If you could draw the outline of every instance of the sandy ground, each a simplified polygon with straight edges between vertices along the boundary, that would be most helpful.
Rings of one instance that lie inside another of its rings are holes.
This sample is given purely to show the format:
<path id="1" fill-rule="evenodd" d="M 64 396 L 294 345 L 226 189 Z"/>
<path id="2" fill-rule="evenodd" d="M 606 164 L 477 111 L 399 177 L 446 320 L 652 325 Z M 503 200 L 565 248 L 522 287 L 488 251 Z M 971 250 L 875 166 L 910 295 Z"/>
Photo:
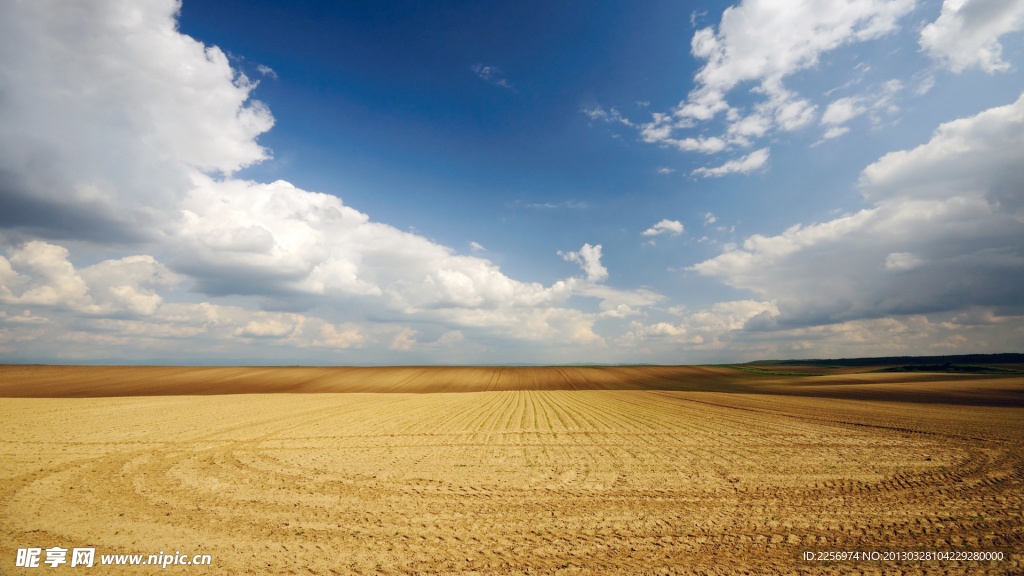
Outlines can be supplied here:
<path id="1" fill-rule="evenodd" d="M 587 388 L 587 369 L 569 370 L 560 391 L 546 369 L 512 369 L 529 389 L 463 393 L 430 392 L 414 379 L 390 375 L 377 385 L 393 390 L 404 384 L 419 393 L 242 394 L 247 387 L 275 386 L 264 369 L 187 369 L 174 374 L 134 369 L 140 397 L 0 398 L 0 574 L 82 573 L 353 574 L 461 573 L 500 574 L 794 574 L 873 574 L 1022 574 L 1024 543 L 1024 409 L 1019 406 L 1024 378 L 936 377 L 840 374 L 826 377 L 764 378 L 740 372 L 654 373 L 646 391 L 641 372 L 611 369 Z M 120 566 L 15 568 L 17 547 L 95 547 L 100 554 L 211 554 L 211 566 Z M 111 396 L 111 387 L 130 385 L 132 369 L 114 369 L 105 381 L 98 372 L 65 368 L 65 380 L 1 368 L 0 396 L 29 396 L 26 381 L 74 396 Z M 797 558 L 803 550 L 858 550 L 867 551 L 1003 551 L 1007 559 L 994 564 L 937 562 L 804 562 Z M 444 388 L 501 385 L 493 369 L 471 369 L 447 384 L 440 372 L 427 374 Z M 306 388 L 345 386 L 345 379 L 327 369 L 304 369 Z M 210 370 L 236 394 L 215 394 L 216 387 L 194 375 Z M 194 395 L 157 396 L 173 377 Z M 368 377 L 351 379 L 348 389 L 374 386 Z M 296 388 L 295 377 L 275 385 Z M 959 406 L 935 401 L 960 398 Z"/>

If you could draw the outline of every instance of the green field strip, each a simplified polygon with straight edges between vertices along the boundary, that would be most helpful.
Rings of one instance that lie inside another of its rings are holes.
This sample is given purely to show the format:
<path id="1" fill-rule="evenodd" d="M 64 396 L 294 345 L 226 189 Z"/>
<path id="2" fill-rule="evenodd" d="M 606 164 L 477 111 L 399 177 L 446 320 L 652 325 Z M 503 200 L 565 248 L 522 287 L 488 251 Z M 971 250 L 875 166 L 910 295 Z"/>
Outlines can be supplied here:
<path id="1" fill-rule="evenodd" d="M 823 373 L 803 373 L 781 372 L 771 371 L 753 368 L 749 368 L 735 365 L 706 365 L 710 367 L 726 368 L 759 374 L 781 376 L 806 376 L 810 377 L 817 376 L 827 376 L 831 374 Z"/>

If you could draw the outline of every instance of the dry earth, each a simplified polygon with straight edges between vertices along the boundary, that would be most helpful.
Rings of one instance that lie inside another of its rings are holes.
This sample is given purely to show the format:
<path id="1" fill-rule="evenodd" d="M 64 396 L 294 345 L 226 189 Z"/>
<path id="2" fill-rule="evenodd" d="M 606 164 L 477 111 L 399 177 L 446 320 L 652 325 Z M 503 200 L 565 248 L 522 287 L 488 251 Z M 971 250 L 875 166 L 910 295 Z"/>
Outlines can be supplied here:
<path id="1" fill-rule="evenodd" d="M 194 574 L 404 574 L 409 573 L 556 574 L 818 574 L 1020 574 L 1024 548 L 1024 406 L 1024 377 L 842 373 L 821 377 L 775 376 L 711 367 L 534 368 L 135 368 L 2 366 L 0 378 L 0 574 L 160 572 L 158 566 L 15 568 L 17 547 L 96 547 L 99 554 L 210 553 L 212 567 L 168 566 L 165 571 Z M 1008 559 L 995 563 L 802 562 L 796 557 L 804 550 L 1003 551 Z"/>

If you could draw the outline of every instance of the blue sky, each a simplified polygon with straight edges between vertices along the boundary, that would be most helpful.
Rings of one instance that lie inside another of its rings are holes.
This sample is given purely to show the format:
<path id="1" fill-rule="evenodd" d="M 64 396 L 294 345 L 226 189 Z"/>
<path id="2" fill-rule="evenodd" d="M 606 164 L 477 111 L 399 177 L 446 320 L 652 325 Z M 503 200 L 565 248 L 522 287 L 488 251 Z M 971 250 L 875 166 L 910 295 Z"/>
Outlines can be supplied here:
<path id="1" fill-rule="evenodd" d="M 58 3 L 3 4 L 0 117 L 0 361 L 349 364 L 642 362 L 691 363 L 756 359 L 1019 351 L 1024 338 L 1024 276 L 1023 104 L 1024 1 L 822 0 L 800 4 L 639 2 L 575 4 L 201 2 L 96 0 L 63 11 Z"/>

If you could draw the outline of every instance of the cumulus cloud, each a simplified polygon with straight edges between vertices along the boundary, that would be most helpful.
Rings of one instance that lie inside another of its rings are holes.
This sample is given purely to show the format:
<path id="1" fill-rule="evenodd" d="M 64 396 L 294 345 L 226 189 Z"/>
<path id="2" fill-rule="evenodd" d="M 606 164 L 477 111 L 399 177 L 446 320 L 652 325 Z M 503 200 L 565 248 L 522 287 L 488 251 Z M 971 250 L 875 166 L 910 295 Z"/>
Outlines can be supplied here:
<path id="1" fill-rule="evenodd" d="M 484 258 L 457 255 L 449 248 L 384 224 L 372 222 L 367 215 L 345 205 L 335 196 L 304 191 L 282 181 L 266 184 L 233 180 L 219 181 L 195 174 L 196 185 L 183 203 L 183 216 L 170 237 L 178 255 L 171 263 L 172 268 L 193 278 L 202 292 L 215 295 L 264 294 L 324 297 L 369 298 L 379 306 L 409 314 L 437 314 L 445 308 L 479 308 L 543 307 L 560 305 L 579 287 L 577 279 L 558 280 L 550 286 L 516 281 L 503 274 L 497 266 Z M 600 263 L 601 247 L 586 245 L 578 252 L 563 254 L 564 258 L 581 264 L 592 282 L 607 278 L 607 271 Z"/>
<path id="2" fill-rule="evenodd" d="M 711 155 L 737 147 L 751 147 L 755 140 L 776 131 L 794 131 L 811 124 L 818 115 L 818 105 L 785 86 L 785 78 L 818 65 L 822 55 L 845 45 L 877 39 L 898 30 L 898 21 L 915 7 L 915 0 L 815 0 L 807 2 L 780 3 L 769 0 L 746 0 L 723 11 L 719 26 L 699 29 L 692 37 L 691 53 L 705 63 L 695 75 L 696 86 L 670 113 L 654 112 L 650 122 L 637 124 L 643 141 Z M 720 136 L 676 136 L 677 132 L 696 127 L 722 114 L 726 115 L 727 130 Z M 747 110 L 732 106 L 727 96 L 739 87 L 751 83 L 754 87 L 749 91 L 762 97 Z M 857 108 L 852 100 L 837 104 L 826 112 L 826 123 L 839 124 L 855 116 Z M 700 172 L 706 175 L 719 175 L 724 172 Z M 831 138 L 839 134 L 832 129 Z"/>
<path id="3" fill-rule="evenodd" d="M 254 319 L 235 331 L 234 335 L 250 338 L 280 338 L 292 334 L 296 328 L 296 323 L 274 319 L 259 321 Z"/>
<path id="4" fill-rule="evenodd" d="M 708 61 L 696 76 L 698 86 L 678 109 L 677 115 L 703 120 L 729 108 L 724 96 L 741 82 L 760 81 L 758 89 L 770 98 L 780 99 L 771 105 L 771 111 L 782 117 L 799 118 L 806 108 L 782 87 L 782 80 L 793 73 L 816 65 L 821 55 L 845 44 L 878 38 L 895 30 L 897 21 L 914 7 L 913 0 L 821 0 L 812 2 L 779 4 L 765 0 L 746 0 L 739 5 L 725 10 L 717 31 L 710 27 L 698 31 L 691 41 L 692 54 Z M 786 110 L 796 104 L 796 109 Z"/>
<path id="5" fill-rule="evenodd" d="M 928 55 L 957 74 L 975 65 L 987 73 L 1009 70 L 1011 64 L 1002 60 L 1002 47 L 998 40 L 1002 35 L 1024 29 L 1024 0 L 945 0 L 938 19 L 921 30 L 919 44 Z"/>
<path id="6" fill-rule="evenodd" d="M 342 351 L 349 349 L 374 349 L 408 352 L 454 348 L 464 341 L 464 329 L 484 330 L 489 335 L 528 341 L 544 341 L 558 346 L 603 344 L 603 339 L 592 330 L 598 320 L 639 314 L 639 308 L 659 302 L 664 297 L 646 290 L 624 291 L 580 280 L 579 295 L 600 299 L 600 314 L 550 306 L 439 307 L 425 312 L 416 319 L 430 319 L 442 324 L 457 324 L 463 329 L 448 329 L 435 341 L 420 342 L 415 329 L 400 324 L 373 322 L 332 322 L 320 316 L 303 313 L 266 311 L 201 302 L 195 303 L 167 302 L 162 296 L 173 293 L 179 279 L 149 256 L 135 256 L 77 269 L 68 261 L 67 249 L 35 240 L 21 248 L 10 248 L 0 262 L 0 330 L 14 330 L 25 354 L 42 352 L 39 341 L 72 343 L 76 353 L 109 354 L 103 346 L 116 346 L 119 351 L 171 350 L 168 340 L 192 343 L 173 350 L 179 353 L 236 353 L 251 346 L 297 351 L 326 348 Z M 50 310 L 46 318 L 26 312 L 28 305 Z M 150 296 L 143 309 L 136 301 L 138 296 Z M 48 352 L 64 358 L 64 348 Z M 45 325 L 46 333 L 37 331 Z"/>
<path id="7" fill-rule="evenodd" d="M 897 315 L 880 318 L 868 318 L 802 326 L 785 325 L 779 321 L 782 316 L 777 306 L 771 301 L 746 300 L 720 303 L 692 314 L 680 314 L 684 317 L 678 322 L 633 322 L 630 331 L 616 341 L 617 345 L 651 354 L 670 351 L 697 354 L 709 361 L 734 362 L 738 359 L 828 358 L 989 352 L 993 350 L 1016 349 L 1020 343 L 1019 327 L 1024 316 L 998 316 L 990 308 L 976 307 L 954 316 L 940 314 L 931 319 L 925 315 Z"/>
<path id="8" fill-rule="evenodd" d="M 39 305 L 63 308 L 90 315 L 128 313 L 145 316 L 152 315 L 163 301 L 157 290 L 176 286 L 182 279 L 149 256 L 135 256 L 101 262 L 78 271 L 69 260 L 69 254 L 66 248 L 36 240 L 8 250 L 8 259 L 0 255 L 0 303 L 19 305 Z"/>
<path id="9" fill-rule="evenodd" d="M 598 245 L 592 246 L 588 244 L 584 244 L 582 248 L 577 252 L 564 252 L 559 251 L 558 253 L 564 260 L 579 264 L 586 274 L 586 279 L 593 282 L 600 282 L 608 278 L 608 270 L 600 263 L 602 246 Z"/>
<path id="10" fill-rule="evenodd" d="M 0 224 L 15 240 L 0 259 L 0 307 L 6 324 L 28 325 L 22 312 L 27 306 L 46 308 L 50 328 L 70 334 L 105 334 L 109 345 L 146 341 L 137 338 L 207 338 L 211 341 L 340 349 L 374 346 L 413 350 L 425 348 L 412 333 L 394 328 L 415 320 L 447 334 L 442 340 L 453 345 L 464 329 L 502 337 L 576 345 L 604 342 L 592 329 L 603 316 L 563 307 L 571 296 L 598 298 L 603 312 L 625 305 L 633 311 L 661 297 L 647 291 L 623 291 L 594 285 L 608 277 L 598 244 L 564 256 L 581 264 L 586 275 L 543 284 L 513 280 L 486 258 L 458 255 L 451 248 L 371 219 L 335 196 L 302 190 L 285 181 L 258 183 L 231 176 L 240 169 L 271 157 L 256 139 L 275 123 L 267 107 L 250 97 L 257 84 L 232 68 L 225 53 L 178 32 L 176 0 L 107 0 L 71 5 L 45 1 L 0 4 Z M 95 265 L 76 268 L 67 246 L 118 254 Z M 473 71 L 485 80 L 510 88 L 494 67 L 478 66 Z M 219 297 L 240 304 L 229 306 L 194 301 Z M 582 202 L 535 206 L 583 208 Z M 187 295 L 174 289 L 186 283 Z"/>
<path id="11" fill-rule="evenodd" d="M 889 153 L 863 170 L 859 181 L 862 195 L 873 207 L 820 224 L 796 225 L 775 236 L 754 235 L 715 258 L 697 264 L 691 269 L 776 301 L 784 324 L 819 324 L 895 315 L 953 312 L 979 306 L 1011 311 L 1024 307 L 1024 255 L 1021 251 L 1024 224 L 1024 95 L 1014 103 L 940 125 L 928 142 L 913 149 Z"/>
<path id="12" fill-rule="evenodd" d="M 416 330 L 406 327 L 400 330 L 393 338 L 390 346 L 390 350 L 408 351 L 414 348 L 418 343 L 415 338 Z"/>
<path id="13" fill-rule="evenodd" d="M 720 349 L 725 347 L 731 338 L 730 333 L 742 330 L 749 325 L 752 319 L 773 319 L 780 314 L 774 302 L 763 302 L 750 300 L 716 303 L 709 309 L 686 315 L 678 324 L 664 321 L 646 325 L 641 322 L 634 322 L 631 330 L 622 337 L 622 342 L 628 345 L 636 345 L 639 341 L 654 340 L 679 344 L 698 349 Z"/>
<path id="14" fill-rule="evenodd" d="M 49 308 L 54 339 L 70 338 L 73 334 L 105 334 L 116 339 L 139 338 L 154 339 L 206 337 L 221 341 L 286 340 L 297 346 L 333 346 L 346 347 L 364 340 L 358 327 L 349 326 L 342 332 L 318 318 L 292 313 L 269 312 L 205 303 L 168 303 L 162 296 L 173 291 L 183 279 L 149 256 L 143 255 L 108 260 L 78 270 L 69 260 L 69 252 L 63 247 L 36 240 L 7 250 L 7 257 L 0 256 L 0 305 L 9 308 L 31 305 Z M 305 326 L 319 326 L 324 340 L 309 341 L 302 334 Z M 2 317 L 8 322 L 21 323 L 32 315 L 9 315 L 5 310 Z"/>
<path id="15" fill-rule="evenodd" d="M 274 118 L 263 104 L 248 97 L 256 84 L 232 69 L 225 54 L 176 31 L 177 2 L 173 0 L 146 0 L 139 2 L 92 2 L 72 5 L 44 0 L 37 2 L 6 2 L 0 8 L 0 94 L 0 203 L 0 226 L 17 228 L 53 238 L 84 237 L 103 239 L 147 238 L 159 233 L 188 185 L 190 169 L 227 175 L 270 156 L 254 139 L 273 125 Z"/>
<path id="16" fill-rule="evenodd" d="M 681 234 L 684 230 L 683 224 L 677 221 L 673 221 L 666 219 L 664 219 L 643 232 L 642 233 L 643 236 L 654 236 L 666 233 L 669 233 L 674 236 Z"/>
<path id="17" fill-rule="evenodd" d="M 357 347 L 365 343 L 367 338 L 360 330 L 359 326 L 352 324 L 338 326 L 328 323 L 324 323 L 320 329 L 320 337 L 312 340 L 311 344 L 314 346 L 341 349 L 346 349 L 352 347 Z"/>
<path id="18" fill-rule="evenodd" d="M 729 161 L 720 166 L 712 168 L 707 168 L 703 167 L 696 169 L 691 173 L 694 175 L 700 175 L 704 177 L 720 177 L 727 174 L 736 173 L 747 174 L 762 167 L 767 161 L 769 157 L 769 148 L 762 148 L 738 159 Z"/>
<path id="19" fill-rule="evenodd" d="M 88 287 L 68 260 L 68 252 L 65 248 L 34 240 L 23 247 L 9 251 L 8 258 L 0 257 L 0 301 L 6 304 L 27 305 L 64 306 L 86 311 L 94 311 L 95 307 L 88 295 Z"/>

